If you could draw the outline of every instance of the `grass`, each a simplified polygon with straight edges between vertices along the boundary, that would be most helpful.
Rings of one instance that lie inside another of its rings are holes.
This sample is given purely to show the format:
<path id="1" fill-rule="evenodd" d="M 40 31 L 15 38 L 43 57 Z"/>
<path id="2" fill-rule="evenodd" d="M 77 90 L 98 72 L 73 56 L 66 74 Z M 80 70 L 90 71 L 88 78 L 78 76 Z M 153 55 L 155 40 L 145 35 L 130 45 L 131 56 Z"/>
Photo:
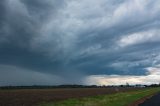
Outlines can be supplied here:
<path id="1" fill-rule="evenodd" d="M 78 99 L 70 99 L 59 102 L 53 103 L 44 103 L 39 106 L 124 106 L 128 105 L 133 102 L 139 99 L 149 95 L 153 94 L 157 92 L 160 92 L 160 88 L 144 88 L 146 89 L 141 90 L 143 89 L 140 90 L 127 92 L 123 92 L 114 94 L 99 96 L 89 97 Z"/>

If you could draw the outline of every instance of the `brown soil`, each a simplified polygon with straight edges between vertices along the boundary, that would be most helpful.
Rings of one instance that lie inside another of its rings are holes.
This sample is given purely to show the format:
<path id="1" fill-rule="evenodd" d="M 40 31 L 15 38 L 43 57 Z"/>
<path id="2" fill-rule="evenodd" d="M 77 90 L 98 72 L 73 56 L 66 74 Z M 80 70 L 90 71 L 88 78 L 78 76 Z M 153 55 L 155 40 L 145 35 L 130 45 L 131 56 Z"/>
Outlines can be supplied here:
<path id="1" fill-rule="evenodd" d="M 99 95 L 108 94 L 119 92 L 129 91 L 131 90 L 135 90 L 135 88 L 118 88 L 118 91 L 117 88 L 75 88 L 73 89 L 33 89 L 15 90 L 0 90 L 0 106 L 35 106 L 37 104 L 44 102 L 49 102 L 53 101 L 54 102 L 67 99 L 70 98 L 77 98 L 91 96 Z"/>

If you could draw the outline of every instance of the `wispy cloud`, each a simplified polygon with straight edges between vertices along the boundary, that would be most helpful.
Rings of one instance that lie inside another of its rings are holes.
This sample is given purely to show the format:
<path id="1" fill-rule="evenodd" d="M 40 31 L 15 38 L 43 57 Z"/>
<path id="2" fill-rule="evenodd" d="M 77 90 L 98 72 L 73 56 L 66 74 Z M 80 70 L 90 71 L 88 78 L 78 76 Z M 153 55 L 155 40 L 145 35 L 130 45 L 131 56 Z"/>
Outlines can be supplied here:
<path id="1" fill-rule="evenodd" d="M 150 30 L 139 32 L 134 33 L 129 35 L 124 36 L 119 40 L 118 44 L 122 47 L 134 45 L 143 43 L 147 42 L 150 43 L 154 42 L 158 42 L 160 37 L 159 32 L 160 34 L 160 30 L 156 29 L 157 30 Z"/>

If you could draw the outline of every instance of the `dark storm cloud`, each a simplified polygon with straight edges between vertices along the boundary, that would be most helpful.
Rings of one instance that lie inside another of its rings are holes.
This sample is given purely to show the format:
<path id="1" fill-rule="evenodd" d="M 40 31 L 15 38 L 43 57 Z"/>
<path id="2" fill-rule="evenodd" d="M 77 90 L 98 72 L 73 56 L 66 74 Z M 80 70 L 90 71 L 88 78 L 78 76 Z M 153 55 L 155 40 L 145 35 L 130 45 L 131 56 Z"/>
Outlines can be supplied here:
<path id="1" fill-rule="evenodd" d="M 58 4 L 57 6 L 55 1 L 55 6 L 51 6 L 49 1 L 47 2 L 42 2 L 34 1 L 32 5 L 32 1 L 18 0 L 10 1 L 12 0 L 8 0 L 6 1 L 1 3 L 3 8 L 1 13 L 2 13 L 3 18 L 1 18 L 1 23 L 2 21 L 1 28 L 1 41 L 0 39 L 1 46 L 0 44 L 1 52 L 1 63 L 5 63 L 12 64 L 27 66 L 31 66 L 31 67 L 35 65 L 36 66 L 35 68 L 41 68 L 43 67 L 39 67 L 43 65 L 45 67 L 51 67 L 55 64 L 51 65 L 48 65 L 52 63 L 52 60 L 51 62 L 49 58 L 48 61 L 43 54 L 39 52 L 39 53 L 32 52 L 31 47 L 31 43 L 33 38 L 37 36 L 39 36 L 37 32 L 40 30 L 41 29 L 39 29 L 42 24 L 43 19 L 40 19 L 47 17 L 47 12 L 51 9 L 55 10 L 56 6 L 59 7 L 59 6 Z M 31 12 L 35 12 L 36 13 L 31 13 Z M 33 9 L 31 8 L 36 7 Z M 40 58 L 40 62 L 39 60 Z M 36 65 L 37 63 L 37 67 Z"/>
<path id="2" fill-rule="evenodd" d="M 152 1 L 152 0 L 145 1 L 145 0 L 140 1 L 136 0 L 128 1 L 130 0 L 102 0 L 98 1 L 94 0 L 92 2 L 89 0 L 70 0 L 66 1 L 62 0 L 44 0 L 46 1 L 38 0 L 2 0 L 0 4 L 0 65 L 0 72 L 8 77 L 12 75 L 11 71 L 6 71 L 9 73 L 4 73 L 3 69 L 12 71 L 18 73 L 13 77 L 19 76 L 23 76 L 27 73 L 25 80 L 30 79 L 30 74 L 34 72 L 35 79 L 43 74 L 45 78 L 40 80 L 48 81 L 47 76 L 52 77 L 60 83 L 83 83 L 83 78 L 92 75 L 110 75 L 114 74 L 121 75 L 142 75 L 146 73 L 146 67 L 155 67 L 160 63 L 159 48 L 160 34 L 159 36 L 160 16 L 159 0 Z M 56 82 L 51 80 L 48 84 L 55 83 Z M 34 84 L 30 82 L 24 84 Z M 40 85 L 44 83 L 36 82 Z M 75 82 L 72 82 L 74 78 Z"/>

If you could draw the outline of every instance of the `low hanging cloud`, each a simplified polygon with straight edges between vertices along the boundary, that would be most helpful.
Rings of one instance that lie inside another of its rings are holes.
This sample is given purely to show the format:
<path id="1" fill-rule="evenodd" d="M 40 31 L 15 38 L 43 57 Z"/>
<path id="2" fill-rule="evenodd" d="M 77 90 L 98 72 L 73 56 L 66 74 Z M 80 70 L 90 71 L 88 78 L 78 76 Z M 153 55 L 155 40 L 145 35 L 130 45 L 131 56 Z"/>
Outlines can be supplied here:
<path id="1" fill-rule="evenodd" d="M 94 85 L 126 85 L 124 84 L 128 83 L 132 85 L 139 84 L 151 85 L 149 84 L 159 84 L 160 82 L 160 69 L 158 68 L 149 67 L 148 69 L 147 67 L 147 70 L 146 75 L 137 76 L 133 75 L 93 75 L 86 78 L 86 80 L 87 84 Z"/>
<path id="2" fill-rule="evenodd" d="M 0 86 L 18 86 L 35 85 L 52 85 L 69 84 L 85 84 L 84 77 L 79 73 L 78 72 L 76 73 L 70 70 L 68 73 L 66 72 L 63 74 L 54 74 L 43 72 L 39 72 L 27 69 L 24 69 L 20 67 L 8 65 L 0 65 L 1 72 L 0 77 L 1 78 L 0 82 Z M 68 74 L 69 73 L 71 74 Z"/>
<path id="3" fill-rule="evenodd" d="M 4 65 L 0 65 L 1 71 L 0 78 L 1 78 L 0 82 L 0 86 L 6 86 L 11 85 L 9 86 L 15 85 L 19 86 L 24 85 L 56 85 L 60 83 L 64 84 L 65 82 L 65 81 L 62 77 L 55 75 L 45 73 L 37 72 L 33 71 L 20 68 L 13 66 Z"/>
<path id="4" fill-rule="evenodd" d="M 15 72 L 20 74 L 17 76 L 26 76 L 22 73 L 36 73 L 34 77 L 38 79 L 39 77 L 38 73 L 45 74 L 44 76 L 48 76 L 50 80 L 54 82 L 51 77 L 58 82 L 54 84 L 63 84 L 57 77 L 59 77 L 67 81 L 64 83 L 84 83 L 84 78 L 94 75 L 104 75 L 107 77 L 111 75 L 126 76 L 145 76 L 147 71 L 146 67 L 155 67 L 160 63 L 159 46 L 160 42 L 159 38 L 160 16 L 160 7 L 159 5 L 160 1 L 156 0 L 107 0 L 66 0 L 57 0 L 59 1 L 47 0 L 44 1 L 40 0 L 2 0 L 0 4 L 0 65 L 11 66 L 23 69 Z M 12 68 L 14 69 L 9 68 L 5 74 L 1 66 L 0 69 L 0 75 L 8 75 L 18 69 Z M 8 77 L 2 81 L 6 82 L 10 80 Z M 31 80 L 26 83 L 23 84 L 33 84 Z M 14 84 L 19 83 L 15 80 Z"/>

